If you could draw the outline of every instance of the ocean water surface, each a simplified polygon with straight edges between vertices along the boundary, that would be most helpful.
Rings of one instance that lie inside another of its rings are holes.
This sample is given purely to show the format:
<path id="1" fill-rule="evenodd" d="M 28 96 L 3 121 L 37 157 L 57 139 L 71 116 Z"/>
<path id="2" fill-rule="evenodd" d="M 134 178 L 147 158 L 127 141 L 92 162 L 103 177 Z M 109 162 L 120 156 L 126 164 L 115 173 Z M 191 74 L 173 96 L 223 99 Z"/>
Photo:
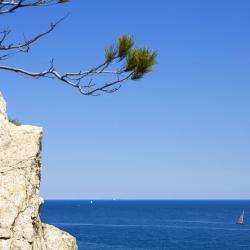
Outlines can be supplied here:
<path id="1" fill-rule="evenodd" d="M 219 249 L 234 250 L 243 249 L 250 250 L 250 221 L 244 225 L 237 225 L 235 222 L 244 208 L 246 217 L 250 216 L 250 201 L 172 201 L 168 200 L 150 201 L 131 201 L 119 200 L 105 201 L 99 200 L 91 202 L 86 200 L 74 200 L 56 201 L 50 200 L 45 202 L 42 213 L 42 220 L 46 223 L 52 224 L 74 235 L 77 239 L 79 250 L 142 250 L 195 249 L 214 250 Z"/>

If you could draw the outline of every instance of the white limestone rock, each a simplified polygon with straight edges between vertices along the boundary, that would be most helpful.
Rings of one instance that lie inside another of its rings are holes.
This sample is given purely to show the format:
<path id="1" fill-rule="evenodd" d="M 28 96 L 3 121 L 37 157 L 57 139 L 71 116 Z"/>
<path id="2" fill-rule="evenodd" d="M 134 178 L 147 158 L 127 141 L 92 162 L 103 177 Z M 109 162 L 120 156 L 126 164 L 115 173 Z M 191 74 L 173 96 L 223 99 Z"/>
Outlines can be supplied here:
<path id="1" fill-rule="evenodd" d="M 4 99 L 0 92 L 0 250 L 77 250 L 76 238 L 52 226 L 42 224 L 40 218 L 39 214 L 43 200 L 39 195 L 40 180 L 41 174 L 41 154 L 42 128 L 33 126 L 22 125 L 18 126 L 9 122 L 6 110 L 6 104 Z"/>

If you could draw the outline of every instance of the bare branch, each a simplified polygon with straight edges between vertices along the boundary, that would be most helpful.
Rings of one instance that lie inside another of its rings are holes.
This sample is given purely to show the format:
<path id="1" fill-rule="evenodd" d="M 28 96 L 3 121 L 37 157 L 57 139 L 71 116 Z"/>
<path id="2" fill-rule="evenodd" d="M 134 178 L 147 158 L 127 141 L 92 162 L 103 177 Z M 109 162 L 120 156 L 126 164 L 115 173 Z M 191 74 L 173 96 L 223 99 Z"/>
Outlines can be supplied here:
<path id="1" fill-rule="evenodd" d="M 108 93 L 112 93 L 118 90 L 122 85 L 125 81 L 130 80 L 133 74 L 132 72 L 125 72 L 125 70 L 111 71 L 92 70 L 86 71 L 81 71 L 78 73 L 69 73 L 61 74 L 55 70 L 52 61 L 52 63 L 49 69 L 44 71 L 38 72 L 32 72 L 28 71 L 18 68 L 6 66 L 0 66 L 0 70 L 10 71 L 24 75 L 29 76 L 36 79 L 44 77 L 55 78 L 79 90 L 81 94 L 86 95 L 98 95 L 102 92 Z M 97 75 L 99 74 L 106 74 L 120 76 L 115 80 L 111 80 L 105 83 L 98 85 L 92 83 L 93 78 L 89 81 L 87 85 L 82 85 L 81 82 L 82 79 L 90 75 Z"/>
<path id="2" fill-rule="evenodd" d="M 2 37 L 1 37 L 0 41 L 0 45 L 1 47 L 6 38 L 10 33 L 10 30 L 8 29 L 6 29 L 1 32 L 0 33 Z"/>
<path id="3" fill-rule="evenodd" d="M 54 23 L 51 23 L 50 28 L 44 32 L 39 34 L 32 38 L 23 42 L 23 43 L 14 44 L 4 45 L 3 43 L 8 35 L 10 34 L 10 30 L 7 29 L 2 32 L 1 31 L 2 37 L 0 41 L 0 51 L 4 51 L 17 50 L 14 52 L 9 53 L 5 55 L 4 56 L 4 57 L 8 57 L 11 54 L 22 52 L 28 52 L 30 48 L 30 45 L 34 43 L 54 30 L 59 23 L 63 21 L 66 17 L 66 16 Z"/>
<path id="4" fill-rule="evenodd" d="M 3 1 L 5 0 L 0 0 L 0 15 L 2 14 L 6 14 L 13 13 L 15 10 L 26 7 L 41 7 L 55 5 L 55 4 L 62 3 L 62 1 L 50 0 L 29 0 L 31 1 L 23 0 L 9 0 Z"/>
<path id="5" fill-rule="evenodd" d="M 9 6 L 7 7 L 11 6 L 11 7 L 6 9 L 7 10 L 1 10 L 0 13 L 1 14 L 5 14 L 10 13 L 16 10 L 16 9 L 21 7 L 23 0 L 21 0 L 17 2 L 16 1 L 6 2 L 1 2 L 1 9 L 4 9 L 4 7 Z"/>

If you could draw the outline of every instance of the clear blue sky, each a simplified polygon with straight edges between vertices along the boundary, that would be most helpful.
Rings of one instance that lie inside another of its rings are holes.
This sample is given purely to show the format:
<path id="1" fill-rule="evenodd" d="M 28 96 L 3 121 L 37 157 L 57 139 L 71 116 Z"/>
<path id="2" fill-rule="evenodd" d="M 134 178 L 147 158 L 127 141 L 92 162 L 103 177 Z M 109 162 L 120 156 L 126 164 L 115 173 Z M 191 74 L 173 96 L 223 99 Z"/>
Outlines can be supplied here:
<path id="1" fill-rule="evenodd" d="M 115 41 L 122 33 L 134 35 L 138 45 L 145 45 L 158 50 L 159 56 L 155 72 L 139 82 L 131 82 L 122 88 L 120 92 L 99 97 L 83 97 L 76 91 L 60 82 L 47 79 L 35 80 L 9 73 L 0 73 L 0 88 L 7 100 L 10 116 L 18 119 L 26 124 L 41 125 L 44 129 L 42 190 L 41 195 L 47 199 L 55 198 L 102 199 L 116 198 L 133 199 L 193 199 L 250 198 L 250 118 L 249 114 L 250 102 L 250 1 L 211 0 L 203 1 L 131 1 L 75 1 L 70 4 L 50 8 L 22 10 L 15 14 L 7 16 L 2 19 L 1 27 L 8 26 L 13 28 L 13 37 L 29 36 L 47 28 L 50 22 L 69 12 L 71 14 L 57 30 L 33 46 L 29 55 L 20 55 L 5 63 L 36 71 L 45 69 L 53 56 L 58 69 L 71 71 L 95 65 L 103 60 L 103 49 Z"/>

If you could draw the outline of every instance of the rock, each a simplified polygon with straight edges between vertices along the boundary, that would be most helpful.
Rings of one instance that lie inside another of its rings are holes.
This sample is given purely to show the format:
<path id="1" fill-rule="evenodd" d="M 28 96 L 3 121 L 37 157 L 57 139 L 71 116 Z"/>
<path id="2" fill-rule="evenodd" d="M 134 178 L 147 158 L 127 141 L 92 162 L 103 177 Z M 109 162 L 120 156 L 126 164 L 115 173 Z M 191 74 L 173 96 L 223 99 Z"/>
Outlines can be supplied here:
<path id="1" fill-rule="evenodd" d="M 76 239 L 69 234 L 49 225 L 42 224 L 39 214 L 43 203 L 43 199 L 39 195 L 41 172 L 41 145 L 43 130 L 39 127 L 23 125 L 18 126 L 9 122 L 6 110 L 6 103 L 0 92 L 0 250 L 77 250 Z"/>

